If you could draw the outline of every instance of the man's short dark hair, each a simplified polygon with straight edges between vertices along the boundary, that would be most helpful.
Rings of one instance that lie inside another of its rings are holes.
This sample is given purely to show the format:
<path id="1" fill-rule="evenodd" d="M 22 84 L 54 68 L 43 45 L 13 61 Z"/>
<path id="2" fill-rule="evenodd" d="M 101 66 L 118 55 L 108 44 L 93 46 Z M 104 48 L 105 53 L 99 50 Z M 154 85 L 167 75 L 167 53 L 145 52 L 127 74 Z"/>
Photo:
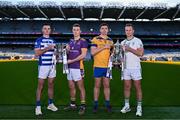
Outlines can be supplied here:
<path id="1" fill-rule="evenodd" d="M 106 23 L 101 23 L 100 25 L 100 29 L 102 26 L 107 26 L 109 29 L 109 25 Z"/>
<path id="2" fill-rule="evenodd" d="M 128 23 L 124 26 L 127 27 L 132 27 L 134 30 L 134 25 L 130 23 Z"/>
<path id="3" fill-rule="evenodd" d="M 80 24 L 76 23 L 72 25 L 74 26 L 72 27 L 80 27 Z"/>
<path id="4" fill-rule="evenodd" d="M 43 26 L 50 26 L 51 29 L 51 24 L 49 23 L 44 23 Z"/>

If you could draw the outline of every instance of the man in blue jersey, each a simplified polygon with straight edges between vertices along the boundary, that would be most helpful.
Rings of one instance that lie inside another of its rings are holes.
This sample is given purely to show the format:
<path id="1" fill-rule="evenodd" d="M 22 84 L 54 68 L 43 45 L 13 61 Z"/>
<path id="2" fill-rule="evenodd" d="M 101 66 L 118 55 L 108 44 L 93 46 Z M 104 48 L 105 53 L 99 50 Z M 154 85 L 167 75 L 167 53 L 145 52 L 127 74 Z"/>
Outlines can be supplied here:
<path id="1" fill-rule="evenodd" d="M 45 79 L 48 79 L 48 95 L 49 99 L 48 101 L 48 105 L 47 109 L 51 110 L 52 111 L 56 111 L 59 109 L 54 105 L 53 101 L 54 87 L 54 79 L 56 76 L 56 64 L 55 59 L 56 59 L 54 54 L 55 48 L 55 44 L 54 40 L 50 37 L 51 30 L 51 26 L 48 24 L 44 24 L 42 28 L 42 30 L 43 36 L 37 39 L 35 43 L 35 47 L 34 52 L 35 50 L 35 56 L 39 57 L 38 68 L 38 83 L 36 95 L 36 105 L 35 114 L 38 115 L 42 115 L 41 108 L 41 104 L 40 102 L 42 90 L 44 85 Z"/>

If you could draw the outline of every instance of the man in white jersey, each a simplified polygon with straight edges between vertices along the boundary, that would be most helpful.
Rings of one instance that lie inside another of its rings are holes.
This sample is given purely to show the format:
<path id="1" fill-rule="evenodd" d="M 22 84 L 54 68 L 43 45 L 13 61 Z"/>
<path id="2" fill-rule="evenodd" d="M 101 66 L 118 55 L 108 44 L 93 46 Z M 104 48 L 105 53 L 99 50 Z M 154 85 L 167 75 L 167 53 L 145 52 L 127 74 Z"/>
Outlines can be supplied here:
<path id="1" fill-rule="evenodd" d="M 122 77 L 124 81 L 124 92 L 125 104 L 121 111 L 122 113 L 126 113 L 130 111 L 131 111 L 129 103 L 130 94 L 131 90 L 131 85 L 133 80 L 133 82 L 136 90 L 137 100 L 137 108 L 136 115 L 138 116 L 142 116 L 142 96 L 141 81 L 142 77 L 141 74 L 141 70 L 140 57 L 143 56 L 144 52 L 143 44 L 141 40 L 139 38 L 135 37 L 134 36 L 134 28 L 132 24 L 126 24 L 125 29 L 126 39 L 121 42 L 121 44 L 124 49 L 125 53 L 124 57 L 124 61 L 121 62 L 124 62 L 124 69 L 122 75 Z"/>
<path id="2" fill-rule="evenodd" d="M 51 110 L 52 111 L 56 111 L 59 109 L 54 105 L 53 101 L 54 89 L 54 79 L 56 76 L 56 58 L 54 54 L 55 48 L 55 44 L 54 40 L 50 37 L 51 29 L 50 25 L 48 24 L 44 24 L 42 28 L 42 30 L 43 36 L 37 39 L 35 43 L 35 56 L 37 56 L 39 57 L 38 68 L 38 85 L 36 95 L 36 105 L 35 114 L 38 115 L 42 115 L 41 109 L 41 105 L 40 100 L 42 91 L 44 84 L 45 79 L 48 79 L 48 95 L 49 99 L 48 101 L 48 105 L 47 109 Z"/>

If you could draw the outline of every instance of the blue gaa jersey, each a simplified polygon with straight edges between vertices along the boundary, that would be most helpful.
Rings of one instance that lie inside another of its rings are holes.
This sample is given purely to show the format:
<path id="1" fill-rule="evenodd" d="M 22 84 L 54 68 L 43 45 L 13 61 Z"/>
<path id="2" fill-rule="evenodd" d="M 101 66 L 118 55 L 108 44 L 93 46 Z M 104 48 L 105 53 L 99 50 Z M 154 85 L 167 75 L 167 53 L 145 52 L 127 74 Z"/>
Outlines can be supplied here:
<path id="1" fill-rule="evenodd" d="M 53 59 L 52 61 L 53 55 L 55 50 L 50 50 L 44 53 L 40 56 L 39 55 L 39 60 L 38 65 L 43 66 L 48 66 L 53 65 Z M 55 44 L 55 41 L 51 38 L 39 37 L 41 38 L 36 39 L 35 45 L 35 49 L 40 48 L 38 49 L 43 49 L 47 47 L 49 46 L 47 45 L 54 44 Z"/>

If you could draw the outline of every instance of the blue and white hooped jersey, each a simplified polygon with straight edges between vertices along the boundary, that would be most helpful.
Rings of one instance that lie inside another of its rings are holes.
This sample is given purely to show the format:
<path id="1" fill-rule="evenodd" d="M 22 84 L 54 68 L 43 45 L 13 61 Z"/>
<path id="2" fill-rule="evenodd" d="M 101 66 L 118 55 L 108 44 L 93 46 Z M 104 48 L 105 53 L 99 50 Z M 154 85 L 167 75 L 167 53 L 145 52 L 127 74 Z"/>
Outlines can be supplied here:
<path id="1" fill-rule="evenodd" d="M 40 56 L 39 55 L 39 60 L 38 65 L 48 66 L 53 65 L 53 59 L 52 61 L 53 55 L 55 50 L 50 50 L 44 53 Z M 47 47 L 49 46 L 47 45 L 54 44 L 55 44 L 55 41 L 51 38 L 39 37 L 41 38 L 36 39 L 35 45 L 35 49 L 38 48 L 43 49 Z"/>

